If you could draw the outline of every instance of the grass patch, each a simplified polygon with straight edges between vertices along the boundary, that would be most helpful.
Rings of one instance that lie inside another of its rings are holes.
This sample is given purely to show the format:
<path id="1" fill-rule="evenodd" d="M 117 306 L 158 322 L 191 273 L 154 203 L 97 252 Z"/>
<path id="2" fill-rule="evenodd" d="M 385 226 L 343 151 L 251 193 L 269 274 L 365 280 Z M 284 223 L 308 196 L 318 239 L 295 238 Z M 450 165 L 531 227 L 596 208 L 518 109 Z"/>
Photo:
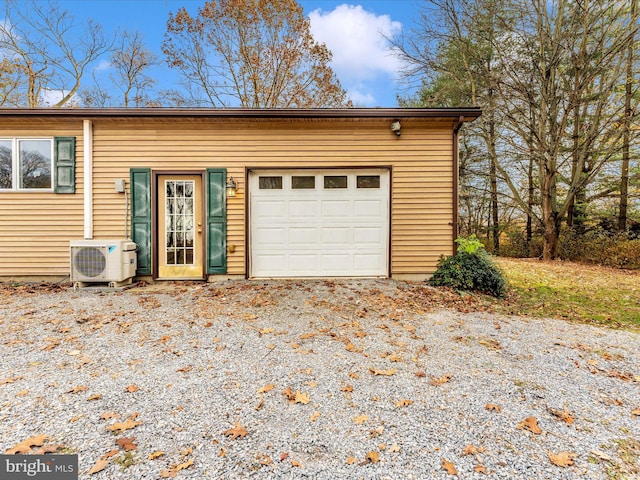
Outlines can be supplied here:
<path id="1" fill-rule="evenodd" d="M 542 317 L 551 317 L 609 326 L 615 328 L 624 328 L 640 331 L 640 272 L 560 261 L 544 261 L 528 259 L 495 258 L 496 262 L 506 277 L 509 285 L 509 292 L 505 301 L 496 303 L 496 308 L 504 313 Z"/>

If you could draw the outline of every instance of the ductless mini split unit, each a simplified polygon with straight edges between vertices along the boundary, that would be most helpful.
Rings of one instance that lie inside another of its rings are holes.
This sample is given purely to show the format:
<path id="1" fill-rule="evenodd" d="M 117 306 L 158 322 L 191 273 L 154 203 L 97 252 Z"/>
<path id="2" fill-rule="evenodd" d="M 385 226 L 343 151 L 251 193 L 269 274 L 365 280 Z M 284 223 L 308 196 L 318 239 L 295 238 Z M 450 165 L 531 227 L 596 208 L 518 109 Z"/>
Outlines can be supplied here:
<path id="1" fill-rule="evenodd" d="M 131 284 L 137 267 L 136 244 L 128 240 L 79 240 L 70 242 L 70 276 L 75 288 L 87 286 L 91 284 L 106 284 L 110 287 L 117 287 Z"/>

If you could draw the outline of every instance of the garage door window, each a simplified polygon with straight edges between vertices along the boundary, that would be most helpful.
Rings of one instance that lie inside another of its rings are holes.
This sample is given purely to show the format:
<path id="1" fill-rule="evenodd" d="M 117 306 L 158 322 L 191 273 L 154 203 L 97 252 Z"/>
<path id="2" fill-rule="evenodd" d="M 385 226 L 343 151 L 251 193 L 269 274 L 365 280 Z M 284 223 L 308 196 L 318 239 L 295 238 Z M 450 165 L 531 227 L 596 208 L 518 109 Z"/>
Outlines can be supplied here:
<path id="1" fill-rule="evenodd" d="M 324 189 L 347 189 L 347 176 L 324 176 Z"/>
<path id="2" fill-rule="evenodd" d="M 259 189 L 282 189 L 282 176 L 259 176 Z"/>
<path id="3" fill-rule="evenodd" d="M 292 189 L 315 189 L 315 176 L 291 176 L 292 185 Z"/>
<path id="4" fill-rule="evenodd" d="M 357 188 L 380 188 L 380 176 L 376 175 L 374 176 L 357 176 Z"/>

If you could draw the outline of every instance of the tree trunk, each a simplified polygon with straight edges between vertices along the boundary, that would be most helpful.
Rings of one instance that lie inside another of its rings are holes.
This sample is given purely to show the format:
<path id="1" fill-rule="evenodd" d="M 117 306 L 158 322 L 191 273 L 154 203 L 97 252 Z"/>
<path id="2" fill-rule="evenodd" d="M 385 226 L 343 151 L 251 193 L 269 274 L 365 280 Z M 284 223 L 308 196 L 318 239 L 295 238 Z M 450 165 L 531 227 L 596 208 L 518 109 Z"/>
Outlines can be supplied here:
<path id="1" fill-rule="evenodd" d="M 534 194 L 533 171 L 534 162 L 533 157 L 533 153 L 534 152 L 530 151 L 528 167 L 528 196 L 527 201 L 528 209 L 527 213 L 526 232 L 526 242 L 527 256 L 531 256 L 531 242 L 533 233 L 532 230 L 532 216 L 530 212 L 532 211 L 534 203 Z"/>
<path id="2" fill-rule="evenodd" d="M 635 30 L 637 23 L 637 0 L 632 0 L 631 3 L 630 23 L 631 33 L 627 53 L 626 77 L 625 92 L 625 117 L 623 137 L 622 162 L 621 171 L 620 194 L 620 200 L 618 220 L 618 230 L 622 232 L 626 232 L 627 226 L 628 193 L 631 128 L 631 120 L 633 112 L 631 107 L 633 80 L 633 69 L 635 34 Z"/>

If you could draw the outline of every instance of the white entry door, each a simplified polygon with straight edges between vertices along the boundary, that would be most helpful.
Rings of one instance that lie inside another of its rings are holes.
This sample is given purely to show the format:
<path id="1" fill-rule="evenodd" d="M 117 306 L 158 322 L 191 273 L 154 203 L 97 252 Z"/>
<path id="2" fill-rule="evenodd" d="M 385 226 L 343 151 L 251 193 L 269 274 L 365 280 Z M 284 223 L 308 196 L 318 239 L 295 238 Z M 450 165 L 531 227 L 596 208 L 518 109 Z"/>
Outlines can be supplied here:
<path id="1" fill-rule="evenodd" d="M 262 170 L 249 172 L 250 213 L 249 220 L 250 276 L 255 277 L 287 277 L 388 276 L 389 252 L 389 240 L 390 178 L 388 169 L 362 169 L 352 170 L 337 169 L 333 170 Z"/>

